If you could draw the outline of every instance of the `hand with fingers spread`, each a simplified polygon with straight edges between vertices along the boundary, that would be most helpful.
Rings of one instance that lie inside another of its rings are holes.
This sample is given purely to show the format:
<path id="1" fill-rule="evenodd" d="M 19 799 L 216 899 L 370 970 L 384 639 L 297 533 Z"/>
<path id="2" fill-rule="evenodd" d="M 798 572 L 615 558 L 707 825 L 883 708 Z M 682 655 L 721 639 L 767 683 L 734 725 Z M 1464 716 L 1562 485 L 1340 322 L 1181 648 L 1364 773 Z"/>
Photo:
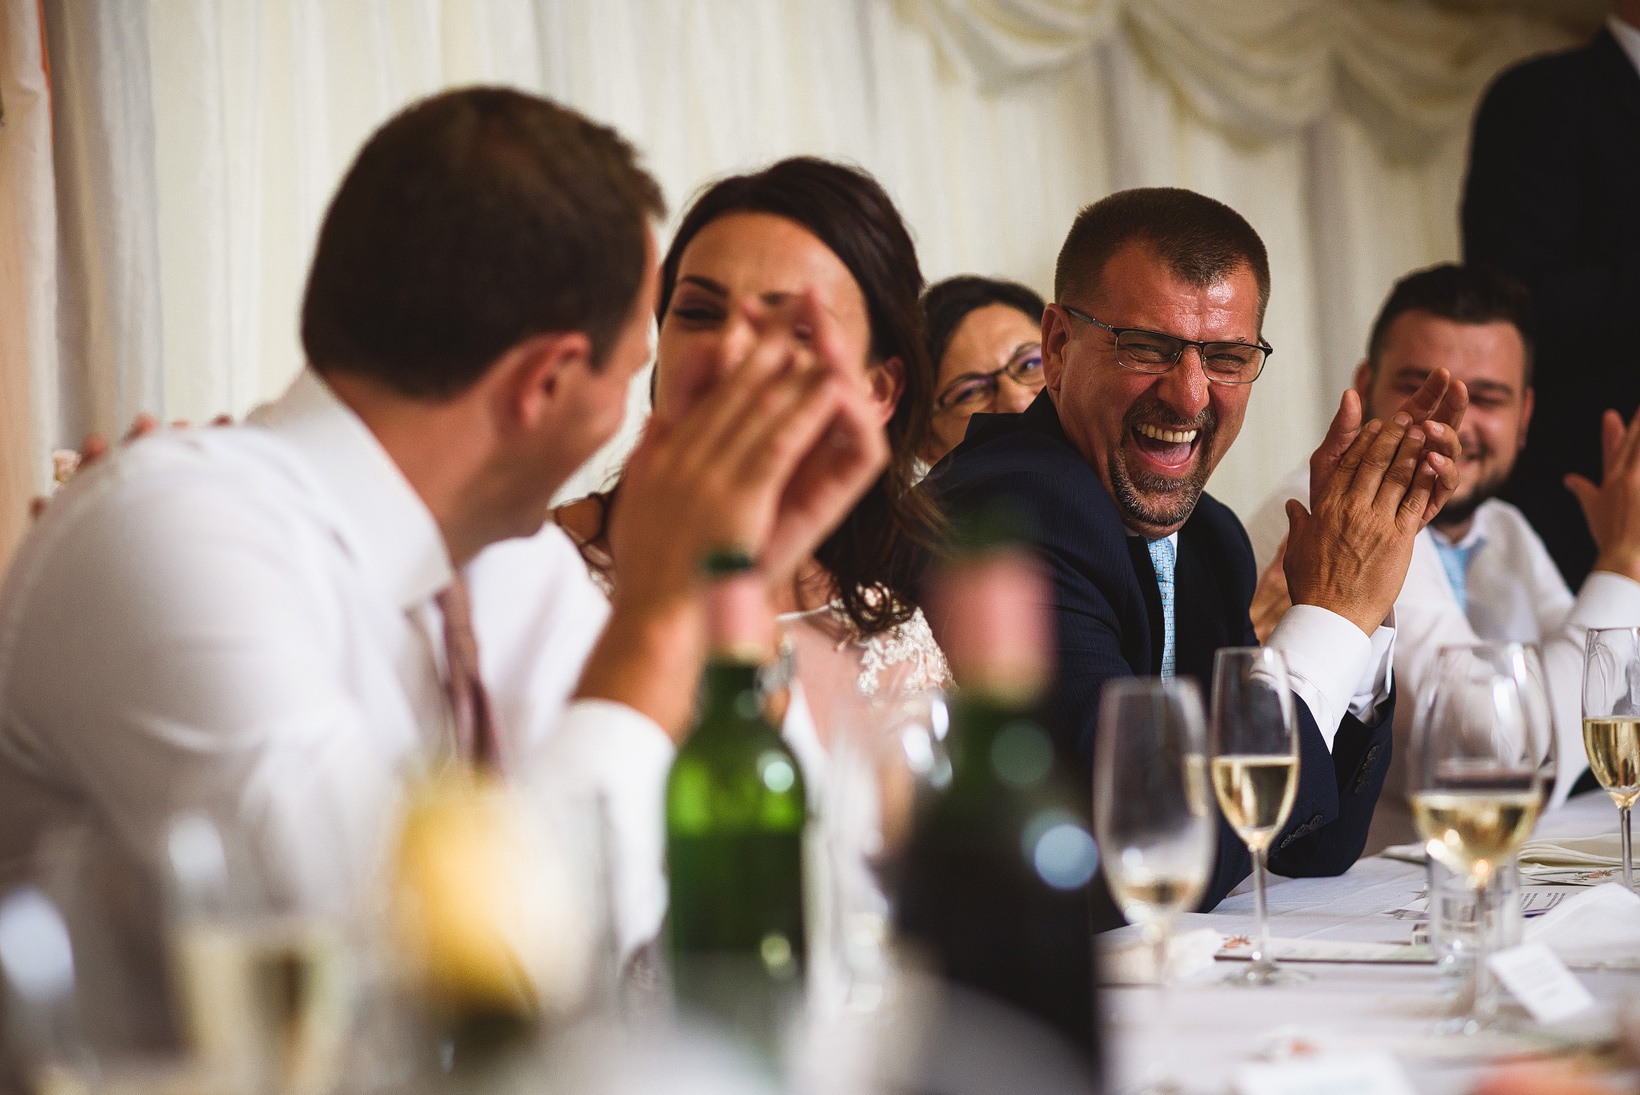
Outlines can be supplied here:
<path id="1" fill-rule="evenodd" d="M 1462 382 L 1453 380 L 1447 369 L 1439 368 L 1431 372 L 1421 385 L 1399 408 L 1423 433 L 1427 463 L 1438 479 L 1423 515 L 1424 525 L 1434 519 L 1458 485 L 1457 466 L 1460 450 L 1458 431 L 1469 402 L 1467 388 Z M 1360 435 L 1363 419 L 1361 397 L 1354 389 L 1346 390 L 1326 435 L 1310 459 L 1311 500 L 1318 498 L 1345 453 Z"/>
<path id="2" fill-rule="evenodd" d="M 882 425 L 845 379 L 825 308 L 811 291 L 793 308 L 748 314 L 758 337 L 742 361 L 720 383 L 673 422 L 653 417 L 623 471 L 620 497 L 610 516 L 609 541 L 619 578 L 606 643 L 626 637 L 647 645 L 657 629 L 666 633 L 678 665 L 695 664 L 699 637 L 695 619 L 699 560 L 712 549 L 735 545 L 768 562 L 771 572 L 789 576 L 873 483 L 889 455 Z M 682 729 L 687 716 L 688 690 L 655 688 L 652 701 L 638 703 L 664 727 Z M 604 661 L 595 654 L 582 681 L 583 695 L 608 692 Z M 620 694 L 631 696 L 631 681 L 622 681 Z"/>
<path id="3" fill-rule="evenodd" d="M 1402 586 L 1417 533 L 1423 528 L 1433 500 L 1453 489 L 1441 477 L 1453 470 L 1452 461 L 1428 450 L 1426 431 L 1403 410 L 1386 423 L 1373 419 L 1358 431 L 1307 510 L 1296 498 L 1286 503 L 1290 529 L 1285 570 L 1293 603 L 1324 607 L 1345 618 L 1370 635 L 1385 618 Z"/>
<path id="4" fill-rule="evenodd" d="M 847 378 L 849 368 L 829 314 L 812 289 L 791 305 L 748 316 L 759 336 L 746 357 L 722 383 L 674 423 L 655 422 L 646 433 L 623 473 L 621 501 L 611 518 L 611 545 L 623 583 L 676 587 L 679 566 L 692 589 L 694 569 L 704 551 L 726 545 L 743 546 L 758 556 L 771 581 L 787 580 L 868 488 L 887 462 L 887 446 L 880 420 Z"/>
<path id="5" fill-rule="evenodd" d="M 1640 581 L 1640 414 L 1636 415 L 1626 427 L 1617 411 L 1607 409 L 1602 418 L 1603 477 L 1599 486 L 1580 474 L 1566 476 L 1565 485 L 1576 496 L 1597 546 L 1594 570 L 1611 572 Z"/>

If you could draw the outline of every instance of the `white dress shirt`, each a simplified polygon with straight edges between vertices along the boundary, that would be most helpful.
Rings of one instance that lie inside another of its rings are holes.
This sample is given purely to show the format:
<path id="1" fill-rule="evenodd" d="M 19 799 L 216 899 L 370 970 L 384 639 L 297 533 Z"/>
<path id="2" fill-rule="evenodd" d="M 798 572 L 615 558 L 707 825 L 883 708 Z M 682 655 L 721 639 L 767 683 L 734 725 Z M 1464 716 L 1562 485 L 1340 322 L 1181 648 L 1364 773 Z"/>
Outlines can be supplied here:
<path id="1" fill-rule="evenodd" d="M 368 429 L 309 371 L 285 395 L 237 427 L 163 431 L 124 448 L 75 480 L 56 498 L 16 555 L 0 596 L 0 893 L 28 880 L 44 882 L 91 938 L 114 938 L 98 962 L 136 991 L 152 976 L 166 833 L 180 811 L 203 811 L 248 852 L 272 907 L 344 916 L 375 894 L 403 777 L 446 759 L 452 739 L 439 615 L 430 598 L 452 579 L 447 552 L 430 513 Z M 609 610 L 566 537 L 553 526 L 484 551 L 468 570 L 484 674 L 507 750 L 524 776 L 612 781 L 609 797 L 629 796 L 624 763 L 666 767 L 671 744 L 652 722 L 624 706 L 602 702 L 565 705 Z"/>
<path id="2" fill-rule="evenodd" d="M 1433 528 L 1420 532 L 1396 608 L 1398 631 L 1393 665 L 1402 685 L 1393 728 L 1395 756 L 1368 840 L 1367 852 L 1416 839 L 1407 798 L 1407 762 L 1412 719 L 1437 652 L 1443 646 L 1492 641 L 1539 643 L 1545 665 L 1560 757 L 1551 807 L 1560 805 L 1586 765 L 1581 728 L 1582 655 L 1585 632 L 1591 627 L 1640 625 L 1640 584 L 1612 572 L 1592 572 L 1574 599 L 1540 539 L 1517 508 L 1494 498 L 1477 507 L 1473 526 L 1458 546 L 1474 547 L 1466 574 L 1467 612 L 1460 606 L 1437 552 Z M 1262 505 L 1247 524 L 1260 567 L 1268 564 L 1286 531 L 1285 500 L 1308 497 L 1308 469 L 1300 467 Z"/>
<path id="3" fill-rule="evenodd" d="M 1388 698 L 1392 681 L 1391 657 L 1396 631 L 1392 620 L 1368 636 L 1352 623 L 1330 610 L 1310 605 L 1298 605 L 1285 616 L 1263 646 L 1280 651 L 1286 663 L 1293 693 L 1310 711 L 1330 751 L 1342 719 L 1347 712 L 1369 726 L 1375 723 L 1375 709 Z M 1178 532 L 1166 536 L 1177 552 Z"/>

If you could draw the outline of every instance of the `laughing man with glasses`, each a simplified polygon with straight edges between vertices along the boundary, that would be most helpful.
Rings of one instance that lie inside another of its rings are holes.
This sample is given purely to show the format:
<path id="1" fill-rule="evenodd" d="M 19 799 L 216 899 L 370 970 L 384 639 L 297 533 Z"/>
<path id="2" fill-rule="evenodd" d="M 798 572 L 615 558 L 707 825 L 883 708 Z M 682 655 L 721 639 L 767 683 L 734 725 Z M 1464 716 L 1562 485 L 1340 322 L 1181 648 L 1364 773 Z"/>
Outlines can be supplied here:
<path id="1" fill-rule="evenodd" d="M 1042 556 L 1053 572 L 1060 667 L 1049 710 L 1064 752 L 1091 766 L 1099 695 L 1105 680 L 1148 675 L 1193 677 L 1206 689 L 1217 649 L 1256 644 L 1248 614 L 1255 578 L 1252 553 L 1240 521 L 1204 488 L 1241 428 L 1248 401 L 1272 351 L 1260 333 L 1270 285 L 1263 242 L 1242 217 L 1217 201 L 1180 189 L 1145 189 L 1118 193 L 1081 211 L 1061 251 L 1041 333 L 1046 394 L 1022 414 L 976 419 L 963 442 L 932 475 L 933 489 L 953 512 L 1005 499 L 1031 509 Z M 1410 414 L 1362 427 L 1359 399 L 1348 393 L 1313 463 L 1312 507 L 1294 504 L 1287 567 L 1295 605 L 1269 640 L 1287 656 L 1300 726 L 1300 777 L 1290 822 L 1271 845 L 1270 867 L 1285 875 L 1336 875 L 1359 856 L 1389 760 L 1391 627 L 1383 626 L 1405 574 L 1415 536 L 1456 486 L 1457 424 L 1466 403 L 1465 389 L 1439 370 L 1416 396 Z M 1245 846 L 1225 826 L 1202 907 L 1211 908 L 1247 875 L 1251 865 Z M 1096 897 L 1100 927 L 1120 923 L 1112 905 Z"/>

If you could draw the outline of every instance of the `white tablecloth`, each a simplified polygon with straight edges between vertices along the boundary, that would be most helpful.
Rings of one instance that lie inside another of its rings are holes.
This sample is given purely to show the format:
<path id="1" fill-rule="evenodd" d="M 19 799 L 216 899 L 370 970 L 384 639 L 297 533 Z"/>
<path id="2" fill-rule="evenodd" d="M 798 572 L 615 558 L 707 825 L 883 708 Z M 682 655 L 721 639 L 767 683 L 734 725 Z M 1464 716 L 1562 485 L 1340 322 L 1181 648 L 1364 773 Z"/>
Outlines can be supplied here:
<path id="1" fill-rule="evenodd" d="M 1240 963 L 1221 960 L 1212 969 L 1170 987 L 1165 998 L 1166 1018 L 1157 1020 L 1158 994 L 1154 988 L 1105 987 L 1102 1001 L 1109 1022 L 1110 1072 L 1113 1091 L 1129 1090 L 1156 1060 L 1173 1061 L 1173 1072 L 1189 1092 L 1223 1093 L 1236 1066 L 1302 1049 L 1329 1051 L 1380 1050 L 1397 1057 L 1420 1092 L 1442 1095 L 1467 1091 L 1477 1074 L 1498 1059 L 1544 1046 L 1609 1035 L 1619 1008 L 1640 1008 L 1640 972 L 1584 971 L 1578 974 L 1600 1005 L 1552 1031 L 1509 1037 L 1456 1038 L 1433 1033 L 1436 1022 L 1451 1013 L 1454 984 L 1431 965 L 1297 963 L 1312 979 L 1305 985 L 1250 988 L 1217 983 Z M 1388 915 L 1416 898 L 1425 886 L 1426 870 L 1408 863 L 1370 857 L 1339 878 L 1272 879 L 1268 892 L 1272 939 L 1302 938 L 1346 942 L 1398 943 L 1410 941 L 1413 921 Z M 1580 835 L 1617 829 L 1617 811 L 1602 793 L 1583 796 L 1540 821 L 1538 836 Z M 1175 931 L 1207 926 L 1227 935 L 1254 932 L 1252 893 L 1227 898 L 1213 913 L 1181 916 Z M 1524 1011 L 1509 1003 L 1503 1014 L 1524 1020 Z M 1112 934 L 1119 938 L 1136 930 L 1128 927 Z"/>

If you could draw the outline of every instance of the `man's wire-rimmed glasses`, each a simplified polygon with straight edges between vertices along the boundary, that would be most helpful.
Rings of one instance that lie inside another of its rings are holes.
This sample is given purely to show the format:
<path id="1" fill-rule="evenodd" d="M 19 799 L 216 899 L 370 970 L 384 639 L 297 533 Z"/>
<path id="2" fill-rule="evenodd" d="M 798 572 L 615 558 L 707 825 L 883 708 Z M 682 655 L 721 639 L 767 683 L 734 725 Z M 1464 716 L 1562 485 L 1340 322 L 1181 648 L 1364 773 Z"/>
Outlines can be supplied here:
<path id="1" fill-rule="evenodd" d="M 1230 341 L 1192 341 L 1168 334 L 1140 328 L 1111 326 L 1076 308 L 1063 304 L 1056 305 L 1070 316 L 1108 332 L 1113 336 L 1118 364 L 1130 370 L 1148 374 L 1164 374 L 1179 363 L 1186 348 L 1195 347 L 1200 355 L 1205 375 L 1213 382 L 1225 384 L 1249 384 L 1256 380 L 1273 348 L 1261 339 L 1258 344 Z"/>
<path id="2" fill-rule="evenodd" d="M 1045 380 L 1040 344 L 1032 342 L 1021 346 L 1004 366 L 990 372 L 965 374 L 952 381 L 937 397 L 935 403 L 936 411 L 946 411 L 961 408 L 976 409 L 992 402 L 998 393 L 1001 377 L 1005 375 L 1018 384 L 1029 389 L 1040 390 Z"/>

